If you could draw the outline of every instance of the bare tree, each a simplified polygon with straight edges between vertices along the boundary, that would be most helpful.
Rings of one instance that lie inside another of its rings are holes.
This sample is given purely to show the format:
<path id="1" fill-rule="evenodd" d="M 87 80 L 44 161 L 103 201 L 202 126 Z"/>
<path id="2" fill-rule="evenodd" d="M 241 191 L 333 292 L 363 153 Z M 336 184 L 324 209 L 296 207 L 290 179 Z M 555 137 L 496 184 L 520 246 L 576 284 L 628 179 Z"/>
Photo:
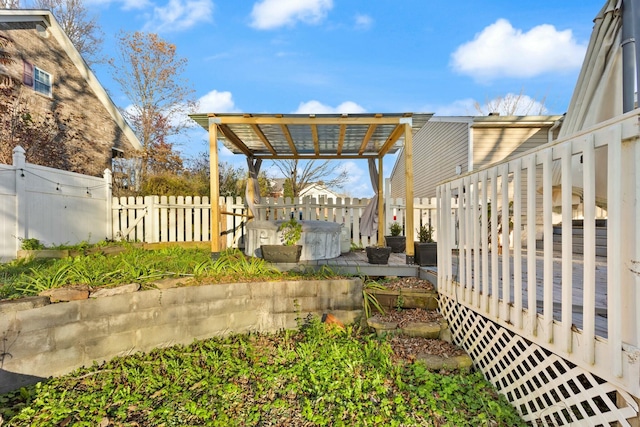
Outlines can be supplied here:
<path id="1" fill-rule="evenodd" d="M 103 33 L 97 21 L 97 16 L 89 16 L 88 11 L 82 0 L 34 0 L 37 7 L 50 10 L 75 47 L 88 65 L 105 62 L 105 58 L 101 54 L 103 39 Z"/>
<path id="2" fill-rule="evenodd" d="M 348 171 L 343 169 L 341 171 L 337 163 L 332 164 L 328 161 L 318 162 L 314 160 L 306 161 L 302 161 L 298 159 L 290 159 L 275 161 L 274 163 L 284 177 L 288 180 L 285 184 L 285 195 L 289 196 L 298 197 L 305 188 L 312 183 L 321 182 L 328 187 L 340 187 L 345 183 L 348 178 Z"/>
<path id="3" fill-rule="evenodd" d="M 478 113 L 482 115 L 487 115 L 492 113 L 496 113 L 507 116 L 520 115 L 539 115 L 544 114 L 547 110 L 545 106 L 546 96 L 539 100 L 530 97 L 524 94 L 524 90 L 521 90 L 518 94 L 510 93 L 504 96 L 500 96 L 490 100 L 486 100 L 483 106 L 479 102 L 475 102 L 474 106 Z"/>
<path id="4" fill-rule="evenodd" d="M 195 109 L 194 91 L 188 81 L 180 77 L 188 61 L 177 55 L 176 46 L 165 41 L 156 34 L 139 32 L 126 33 L 122 31 L 118 38 L 118 61 L 110 60 L 113 78 L 132 104 L 123 110 L 123 114 L 132 126 L 141 141 L 143 149 L 136 176 L 139 183 L 143 183 L 149 174 L 175 172 L 183 167 L 179 153 L 173 149 L 175 137 L 181 135 L 187 128 L 186 114 Z"/>

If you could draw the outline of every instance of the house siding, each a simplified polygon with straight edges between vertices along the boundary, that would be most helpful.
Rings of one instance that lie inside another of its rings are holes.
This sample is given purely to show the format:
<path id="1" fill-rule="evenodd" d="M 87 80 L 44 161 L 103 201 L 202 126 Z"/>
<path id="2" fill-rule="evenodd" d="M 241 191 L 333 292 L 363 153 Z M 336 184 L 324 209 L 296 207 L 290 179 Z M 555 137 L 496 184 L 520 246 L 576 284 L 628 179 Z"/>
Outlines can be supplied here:
<path id="1" fill-rule="evenodd" d="M 133 150 L 132 145 L 79 70 L 60 44 L 58 39 L 51 34 L 46 38 L 39 36 L 36 28 L 37 22 L 0 23 L 0 34 L 11 41 L 6 50 L 13 56 L 14 63 L 6 67 L 14 81 L 14 92 L 19 94 L 22 103 L 32 114 L 45 113 L 55 108 L 62 119 L 67 119 L 75 137 L 67 143 L 71 153 L 75 153 L 68 170 L 101 177 L 104 169 L 111 168 L 112 147 L 125 151 Z M 52 97 L 46 97 L 23 83 L 24 60 L 52 75 Z"/>
<path id="2" fill-rule="evenodd" d="M 476 170 L 507 158 L 524 152 L 548 142 L 548 127 L 522 128 L 496 127 L 498 128 L 473 128 L 473 169 Z"/>
<path id="3" fill-rule="evenodd" d="M 466 173 L 468 166 L 468 132 L 469 126 L 468 122 L 456 122 L 430 121 L 414 136 L 413 143 L 414 167 L 414 197 L 422 198 L 427 197 L 434 197 L 437 184 L 441 181 L 456 175 L 456 167 L 460 165 L 462 173 Z M 405 196 L 405 183 L 404 150 L 399 155 L 391 177 L 391 197 L 397 198 Z"/>

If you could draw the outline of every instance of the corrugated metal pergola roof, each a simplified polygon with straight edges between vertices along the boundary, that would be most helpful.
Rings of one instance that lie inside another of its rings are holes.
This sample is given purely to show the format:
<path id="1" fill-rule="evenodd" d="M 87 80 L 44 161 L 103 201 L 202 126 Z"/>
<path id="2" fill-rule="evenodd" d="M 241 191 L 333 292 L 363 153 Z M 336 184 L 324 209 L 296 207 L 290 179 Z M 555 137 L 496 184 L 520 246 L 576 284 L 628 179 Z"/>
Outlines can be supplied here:
<path id="1" fill-rule="evenodd" d="M 189 115 L 189 116 L 207 131 L 213 123 L 217 125 L 219 138 L 228 149 L 237 154 L 244 154 L 255 158 L 272 159 L 301 158 L 299 159 L 377 158 L 396 151 L 403 145 L 405 125 L 410 124 L 414 135 L 433 115 L 429 113 L 341 114 L 318 114 L 314 115 L 292 114 L 203 113 Z"/>

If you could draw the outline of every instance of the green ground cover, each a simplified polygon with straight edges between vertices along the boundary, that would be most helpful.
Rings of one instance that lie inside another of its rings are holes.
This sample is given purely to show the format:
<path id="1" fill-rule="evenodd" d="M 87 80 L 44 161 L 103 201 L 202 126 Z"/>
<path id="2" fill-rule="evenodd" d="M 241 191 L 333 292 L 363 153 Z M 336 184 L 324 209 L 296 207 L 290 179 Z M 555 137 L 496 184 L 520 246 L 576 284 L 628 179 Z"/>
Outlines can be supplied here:
<path id="1" fill-rule="evenodd" d="M 194 342 L 190 345 L 155 350 L 147 354 L 139 353 L 80 370 L 0 397 L 0 412 L 7 426 L 256 426 L 342 426 L 524 426 L 513 408 L 477 373 L 429 372 L 422 363 L 401 363 L 394 360 L 391 349 L 386 340 L 351 327 L 343 330 L 323 324 L 311 316 L 300 324 L 299 330 L 269 334 L 236 335 Z"/>
<path id="2" fill-rule="evenodd" d="M 0 265 L 0 299 L 9 299 L 38 294 L 43 290 L 73 285 L 87 285 L 93 288 L 98 288 L 136 282 L 144 287 L 155 280 L 171 277 L 188 277 L 193 279 L 194 284 L 206 279 L 208 283 L 242 281 L 273 280 L 287 276 L 260 258 L 246 257 L 236 249 L 224 251 L 217 260 L 212 260 L 210 250 L 202 249 L 184 249 L 179 246 L 155 250 L 147 250 L 130 245 L 125 252 L 110 257 L 101 253 L 58 259 L 20 259 Z"/>

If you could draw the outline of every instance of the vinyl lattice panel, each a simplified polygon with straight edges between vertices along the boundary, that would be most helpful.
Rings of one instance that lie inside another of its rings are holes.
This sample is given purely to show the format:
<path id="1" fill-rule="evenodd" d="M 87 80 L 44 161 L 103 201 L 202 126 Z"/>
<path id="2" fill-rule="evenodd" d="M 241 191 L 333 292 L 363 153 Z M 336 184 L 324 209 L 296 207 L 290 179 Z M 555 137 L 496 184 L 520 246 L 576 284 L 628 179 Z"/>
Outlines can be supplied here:
<path id="1" fill-rule="evenodd" d="M 465 349 L 485 376 L 518 410 L 524 420 L 535 426 L 561 426 L 570 425 L 589 426 L 630 425 L 629 421 L 636 419 L 639 415 L 637 403 L 632 396 L 585 370 L 487 319 L 468 308 L 441 294 L 440 305 L 442 313 L 449 323 L 455 343 Z"/>

